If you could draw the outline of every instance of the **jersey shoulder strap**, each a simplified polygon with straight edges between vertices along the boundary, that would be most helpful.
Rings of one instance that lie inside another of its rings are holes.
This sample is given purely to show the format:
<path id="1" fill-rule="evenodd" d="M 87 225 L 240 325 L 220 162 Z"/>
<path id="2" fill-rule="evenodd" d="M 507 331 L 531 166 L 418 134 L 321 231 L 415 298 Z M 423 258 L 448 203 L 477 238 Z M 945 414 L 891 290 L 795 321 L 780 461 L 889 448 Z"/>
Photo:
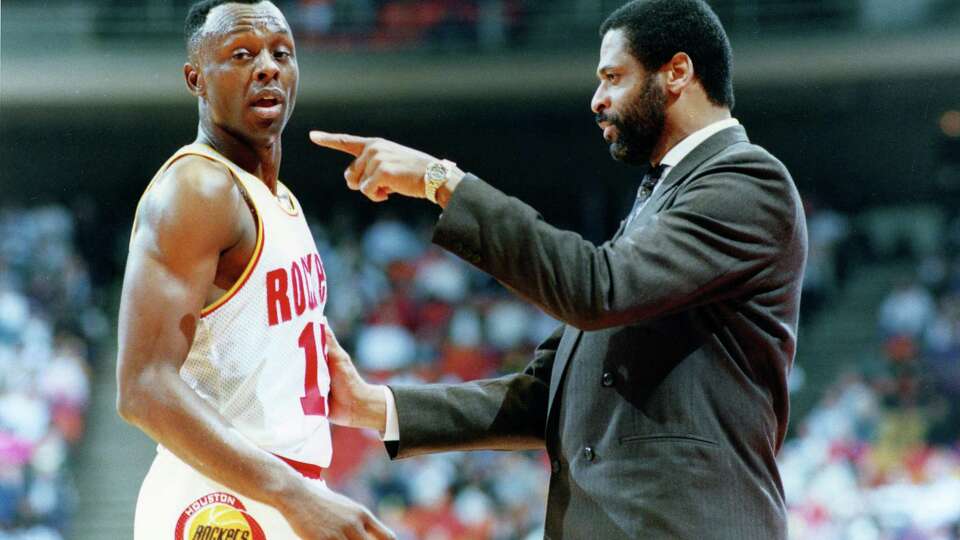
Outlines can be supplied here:
<path id="1" fill-rule="evenodd" d="M 258 224 L 258 228 L 262 228 L 260 224 L 260 216 L 253 198 L 249 183 L 250 179 L 244 177 L 250 174 L 238 167 L 228 159 L 209 146 L 201 143 L 193 143 L 182 147 L 169 157 L 157 171 L 145 188 L 138 201 L 131 227 L 131 243 L 133 239 L 133 231 L 136 227 L 141 207 L 147 194 L 161 177 L 165 174 L 174 163 L 187 156 L 198 156 L 219 163 L 228 169 L 240 189 L 241 193 L 254 213 Z"/>

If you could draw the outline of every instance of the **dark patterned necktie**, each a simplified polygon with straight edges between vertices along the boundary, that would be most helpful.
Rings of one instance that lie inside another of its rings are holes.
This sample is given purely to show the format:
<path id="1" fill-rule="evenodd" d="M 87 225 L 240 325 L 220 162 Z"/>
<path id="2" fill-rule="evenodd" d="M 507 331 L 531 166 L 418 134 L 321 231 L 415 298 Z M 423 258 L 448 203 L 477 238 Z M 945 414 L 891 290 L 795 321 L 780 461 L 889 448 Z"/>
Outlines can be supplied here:
<path id="1" fill-rule="evenodd" d="M 639 214 L 645 202 L 649 199 L 667 166 L 663 164 L 661 164 L 654 167 L 650 167 L 642 180 L 638 190 L 636 199 L 628 218 L 627 225 Z"/>

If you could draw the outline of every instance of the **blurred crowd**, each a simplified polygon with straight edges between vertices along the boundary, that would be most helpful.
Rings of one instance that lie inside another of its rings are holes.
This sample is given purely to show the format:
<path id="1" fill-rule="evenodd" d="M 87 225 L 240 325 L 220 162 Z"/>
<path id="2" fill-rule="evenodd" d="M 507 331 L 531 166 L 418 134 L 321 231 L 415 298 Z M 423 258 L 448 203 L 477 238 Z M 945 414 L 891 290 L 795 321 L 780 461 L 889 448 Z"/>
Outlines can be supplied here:
<path id="1" fill-rule="evenodd" d="M 954 540 L 960 537 L 960 448 L 957 425 L 953 424 L 953 443 L 938 443 L 931 435 L 930 413 L 919 407 L 898 405 L 899 391 L 885 381 L 850 373 L 829 390 L 816 408 L 804 419 L 797 435 L 789 439 L 779 456 L 780 470 L 787 496 L 791 538 L 798 540 Z"/>
<path id="2" fill-rule="evenodd" d="M 444 50 L 469 48 L 478 49 L 497 49 L 512 45 L 522 37 L 530 0 L 301 0 L 282 7 L 289 16 L 301 42 L 345 46 L 361 44 L 378 48 L 393 48 L 415 46 L 426 46 Z"/>
<path id="3" fill-rule="evenodd" d="M 90 390 L 89 362 L 93 344 L 103 339 L 107 329 L 106 319 L 93 304 L 91 284 L 85 265 L 73 248 L 73 218 L 63 207 L 51 206 L 28 210 L 0 209 L 0 540 L 56 540 L 62 538 L 75 496 L 69 466 L 71 452 L 83 435 Z"/>
<path id="4" fill-rule="evenodd" d="M 582 36 L 595 38 L 595 26 L 607 14 L 624 2 L 608 0 L 374 0 L 274 0 L 293 25 L 300 43 L 385 48 L 424 48 L 439 51 L 481 49 L 502 49 L 523 45 L 529 27 L 536 26 L 568 36 L 571 29 L 589 27 L 590 32 Z M 786 28 L 805 30 L 810 28 L 879 31 L 910 29 L 955 23 L 960 15 L 956 3 L 950 0 L 857 0 L 792 0 L 788 2 L 772 2 L 768 0 L 710 0 L 711 4 L 729 32 L 735 35 L 763 33 L 777 34 Z M 101 35 L 140 39 L 145 31 L 176 31 L 192 0 L 48 0 L 48 4 L 89 5 L 88 11 L 97 13 L 96 30 Z M 35 0 L 7 0 L 7 4 L 36 4 Z M 131 21 L 140 25 L 134 32 L 128 27 Z M 559 20 L 562 24 L 551 29 Z"/>
<path id="5" fill-rule="evenodd" d="M 848 217 L 841 213 L 820 205 L 813 196 L 804 196 L 804 202 L 808 233 L 808 257 L 803 280 L 801 311 L 801 323 L 809 324 L 812 318 L 831 297 L 839 292 L 846 280 L 851 262 L 850 258 L 849 241 L 852 235 L 852 226 Z"/>
<path id="6" fill-rule="evenodd" d="M 933 250 L 921 247 L 929 242 L 905 243 L 903 251 L 914 254 L 910 273 L 888 292 L 877 313 L 877 355 L 853 367 L 825 393 L 814 410 L 801 420 L 795 436 L 789 439 L 779 457 L 789 507 L 791 537 L 806 540 L 952 540 L 960 538 L 960 255 L 960 227 L 956 226 L 942 234 L 913 236 L 936 239 Z M 811 226 L 811 257 L 814 261 L 815 228 Z M 847 222 L 830 217 L 836 225 Z"/>

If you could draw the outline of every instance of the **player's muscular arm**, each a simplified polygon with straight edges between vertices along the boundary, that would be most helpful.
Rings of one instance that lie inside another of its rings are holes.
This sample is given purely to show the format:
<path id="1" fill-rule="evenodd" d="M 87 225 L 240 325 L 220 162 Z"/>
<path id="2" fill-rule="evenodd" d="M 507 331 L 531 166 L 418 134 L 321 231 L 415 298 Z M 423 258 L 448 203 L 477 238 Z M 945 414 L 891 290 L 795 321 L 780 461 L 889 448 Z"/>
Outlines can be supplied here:
<path id="1" fill-rule="evenodd" d="M 238 242 L 242 236 L 243 201 L 228 171 L 221 166 L 200 158 L 184 158 L 170 169 L 147 194 L 141 206 L 129 253 L 119 314 L 118 410 L 125 419 L 136 425 L 199 471 L 214 479 L 260 500 L 269 500 L 285 487 L 281 484 L 289 475 L 228 426 L 224 419 L 183 382 L 178 373 L 191 345 L 199 315 L 215 277 L 220 254 Z"/>
<path id="2" fill-rule="evenodd" d="M 220 254 L 236 244 L 243 235 L 244 219 L 252 219 L 238 188 L 226 168 L 201 158 L 185 158 L 173 166 L 147 194 L 141 206 L 128 257 L 119 316 L 118 411 L 127 421 L 137 426 L 197 470 L 241 494 L 278 508 L 304 538 L 328 538 L 317 531 L 304 531 L 316 521 L 317 529 L 325 529 L 344 516 L 347 520 L 359 517 L 361 524 L 346 538 L 364 538 L 365 510 L 335 493 L 317 494 L 294 470 L 244 437 L 180 378 L 179 371 L 191 346 L 197 322 L 209 288 L 215 278 Z M 331 520 L 325 513 L 343 513 Z"/>

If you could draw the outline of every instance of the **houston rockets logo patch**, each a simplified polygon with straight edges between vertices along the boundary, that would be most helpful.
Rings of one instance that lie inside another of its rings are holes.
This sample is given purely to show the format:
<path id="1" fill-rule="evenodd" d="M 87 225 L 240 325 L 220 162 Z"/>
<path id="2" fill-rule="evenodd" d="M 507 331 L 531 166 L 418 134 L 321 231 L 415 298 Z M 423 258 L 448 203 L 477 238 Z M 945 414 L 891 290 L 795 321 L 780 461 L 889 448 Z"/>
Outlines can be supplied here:
<path id="1" fill-rule="evenodd" d="M 237 497 L 226 493 L 218 492 L 200 497 L 186 508 L 177 522 L 174 540 L 266 540 L 263 530 L 253 517 L 248 514 L 244 505 Z"/>

